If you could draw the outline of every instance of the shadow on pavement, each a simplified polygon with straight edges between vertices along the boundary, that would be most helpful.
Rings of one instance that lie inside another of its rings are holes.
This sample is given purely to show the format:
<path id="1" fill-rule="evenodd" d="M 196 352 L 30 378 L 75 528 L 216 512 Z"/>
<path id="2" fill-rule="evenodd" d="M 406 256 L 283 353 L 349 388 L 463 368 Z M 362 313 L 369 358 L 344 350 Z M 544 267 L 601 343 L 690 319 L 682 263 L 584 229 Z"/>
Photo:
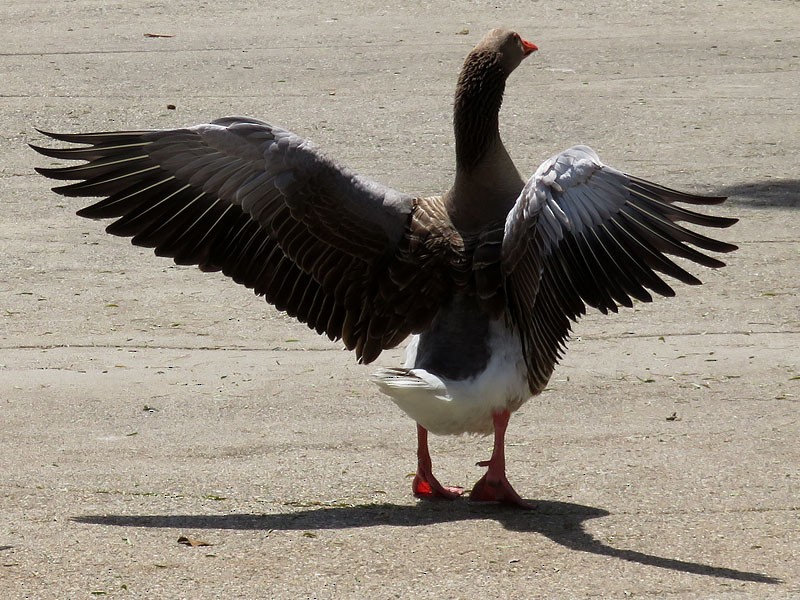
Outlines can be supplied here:
<path id="1" fill-rule="evenodd" d="M 584 529 L 584 522 L 594 518 L 609 516 L 609 512 L 602 509 L 561 502 L 536 501 L 536 510 L 528 511 L 488 504 L 484 505 L 459 501 L 451 503 L 435 502 L 422 502 L 414 506 L 386 504 L 374 504 L 321 507 L 275 514 L 181 515 L 90 515 L 72 518 L 77 523 L 137 527 L 192 529 L 279 530 L 345 529 L 378 526 L 421 526 L 450 522 L 476 520 L 496 520 L 508 530 L 524 533 L 538 533 L 565 547 L 578 551 L 607 556 L 635 563 L 694 574 L 745 581 L 776 584 L 782 581 L 762 574 L 657 556 L 636 551 L 616 548 L 596 539 Z"/>
<path id="2" fill-rule="evenodd" d="M 770 179 L 749 183 L 744 183 L 727 186 L 714 190 L 714 194 L 729 197 L 727 203 L 745 206 L 773 208 L 800 208 L 800 179 Z"/>

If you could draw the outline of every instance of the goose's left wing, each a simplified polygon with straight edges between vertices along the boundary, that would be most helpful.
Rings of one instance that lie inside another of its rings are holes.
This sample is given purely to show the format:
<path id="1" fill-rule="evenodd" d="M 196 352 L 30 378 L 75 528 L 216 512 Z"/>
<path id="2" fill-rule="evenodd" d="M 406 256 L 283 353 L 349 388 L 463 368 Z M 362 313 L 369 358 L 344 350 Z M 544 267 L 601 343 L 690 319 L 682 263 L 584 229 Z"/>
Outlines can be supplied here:
<path id="1" fill-rule="evenodd" d="M 603 164 L 595 152 L 587 146 L 575 146 L 545 161 L 527 183 L 506 219 L 502 252 L 508 307 L 513 321 L 521 334 L 532 390 L 543 389 L 562 351 L 572 322 L 585 312 L 586 304 L 604 312 L 617 311 L 618 306 L 631 306 L 634 299 L 644 302 L 652 301 L 651 291 L 664 296 L 674 296 L 674 291 L 658 273 L 664 274 L 691 285 L 701 284 L 700 280 L 666 256 L 677 256 L 711 268 L 724 266 L 723 262 L 700 251 L 731 252 L 736 246 L 704 236 L 678 224 L 684 222 L 705 227 L 724 228 L 733 225 L 738 219 L 704 215 L 678 205 L 712 205 L 724 202 L 724 197 L 706 197 L 682 193 L 627 174 Z"/>
<path id="2" fill-rule="evenodd" d="M 204 271 L 219 271 L 264 296 L 270 303 L 332 339 L 340 339 L 366 363 L 431 321 L 449 292 L 450 259 L 461 255 L 450 251 L 452 234 L 446 225 L 428 218 L 435 205 L 362 177 L 331 160 L 308 141 L 289 131 L 251 118 L 229 117 L 183 129 L 76 134 L 49 134 L 52 138 L 84 146 L 63 148 L 33 147 L 40 153 L 56 159 L 83 160 L 85 164 L 37 169 L 41 174 L 58 180 L 77 181 L 54 189 L 67 196 L 104 198 L 77 213 L 88 218 L 116 218 L 106 231 L 115 235 L 131 237 L 134 244 L 154 248 L 157 255 L 171 257 L 179 264 L 197 265 Z"/>

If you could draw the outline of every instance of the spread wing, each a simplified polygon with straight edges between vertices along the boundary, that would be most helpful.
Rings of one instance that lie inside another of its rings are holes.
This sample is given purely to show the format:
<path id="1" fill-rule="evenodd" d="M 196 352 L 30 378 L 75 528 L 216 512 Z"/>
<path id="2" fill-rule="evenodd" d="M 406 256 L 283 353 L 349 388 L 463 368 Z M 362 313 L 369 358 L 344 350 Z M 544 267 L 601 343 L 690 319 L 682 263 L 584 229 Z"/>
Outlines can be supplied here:
<path id="1" fill-rule="evenodd" d="M 704 236 L 677 223 L 685 222 L 705 227 L 724 228 L 736 223 L 736 219 L 704 215 L 678 205 L 710 205 L 722 203 L 726 198 L 685 194 L 626 174 L 603 164 L 591 147 L 575 146 L 545 161 L 527 183 L 506 219 L 502 256 L 510 315 L 521 335 L 532 390 L 537 391 L 544 387 L 561 355 L 573 321 L 585 312 L 586 304 L 604 312 L 617 312 L 618 306 L 632 306 L 633 299 L 645 302 L 653 301 L 650 291 L 663 296 L 674 296 L 674 291 L 659 274 L 664 274 L 691 285 L 701 284 L 700 280 L 666 256 L 677 256 L 711 268 L 721 267 L 725 264 L 701 251 L 728 252 L 735 250 L 736 246 Z"/>
<path id="2" fill-rule="evenodd" d="M 383 349 L 394 346 L 432 320 L 449 283 L 437 267 L 446 268 L 448 228 L 430 223 L 424 202 L 356 175 L 325 157 L 306 140 L 290 132 L 256 120 L 232 116 L 186 129 L 47 135 L 61 141 L 87 145 L 67 148 L 33 148 L 51 158 L 87 161 L 75 166 L 36 169 L 48 178 L 79 181 L 53 190 L 67 196 L 103 196 L 102 200 L 77 212 L 84 217 L 117 219 L 106 229 L 110 234 L 132 237 L 133 244 L 154 248 L 157 255 L 171 257 L 179 264 L 199 266 L 203 271 L 219 271 L 266 297 L 267 301 L 334 340 L 341 339 L 364 363 L 374 360 Z"/>

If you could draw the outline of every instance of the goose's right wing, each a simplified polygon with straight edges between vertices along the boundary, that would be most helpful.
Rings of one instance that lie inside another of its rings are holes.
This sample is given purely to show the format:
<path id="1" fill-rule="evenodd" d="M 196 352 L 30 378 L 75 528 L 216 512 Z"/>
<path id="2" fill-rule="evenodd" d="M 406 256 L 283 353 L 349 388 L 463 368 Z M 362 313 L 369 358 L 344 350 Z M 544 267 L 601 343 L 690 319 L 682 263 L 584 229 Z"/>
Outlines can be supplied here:
<path id="1" fill-rule="evenodd" d="M 606 313 L 622 306 L 631 306 L 634 299 L 644 302 L 652 301 L 651 291 L 664 296 L 674 296 L 674 291 L 658 273 L 665 274 L 690 285 L 701 284 L 700 280 L 670 259 L 668 255 L 680 257 L 713 269 L 725 264 L 699 250 L 728 253 L 737 247 L 705 236 L 677 224 L 682 221 L 705 227 L 724 228 L 734 224 L 736 219 L 705 215 L 685 208 L 678 204 L 709 205 L 722 203 L 726 198 L 700 196 L 682 193 L 627 174 L 603 164 L 591 147 L 575 146 L 545 161 L 528 182 L 507 217 L 502 252 L 509 308 L 514 324 L 520 329 L 532 388 L 543 389 L 562 351 L 572 322 L 583 314 L 587 305 Z"/>

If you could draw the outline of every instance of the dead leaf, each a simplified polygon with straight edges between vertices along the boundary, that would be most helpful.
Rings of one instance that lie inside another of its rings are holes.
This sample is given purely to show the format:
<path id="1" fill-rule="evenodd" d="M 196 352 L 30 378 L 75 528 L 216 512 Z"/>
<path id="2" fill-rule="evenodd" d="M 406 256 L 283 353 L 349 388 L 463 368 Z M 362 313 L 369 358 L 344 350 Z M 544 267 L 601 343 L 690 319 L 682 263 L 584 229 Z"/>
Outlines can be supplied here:
<path id="1" fill-rule="evenodd" d="M 177 539 L 178 543 L 192 547 L 201 547 L 214 546 L 210 543 L 199 539 L 182 536 Z"/>

